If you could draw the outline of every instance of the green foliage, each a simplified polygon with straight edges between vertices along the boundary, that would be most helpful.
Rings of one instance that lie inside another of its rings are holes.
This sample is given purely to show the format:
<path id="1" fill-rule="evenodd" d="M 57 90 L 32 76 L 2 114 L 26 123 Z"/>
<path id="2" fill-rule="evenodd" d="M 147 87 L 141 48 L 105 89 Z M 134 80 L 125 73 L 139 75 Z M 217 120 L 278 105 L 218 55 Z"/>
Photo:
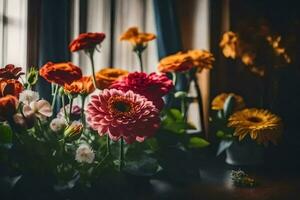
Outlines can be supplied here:
<path id="1" fill-rule="evenodd" d="M 202 148 L 207 147 L 210 143 L 204 139 L 199 137 L 193 136 L 195 137 L 191 137 L 189 140 L 189 142 L 188 147 L 191 148 Z"/>
<path id="2" fill-rule="evenodd" d="M 0 147 L 10 147 L 12 145 L 13 133 L 10 127 L 6 125 L 2 124 L 0 124 Z"/>
<path id="3" fill-rule="evenodd" d="M 195 126 L 191 124 L 185 122 L 184 118 L 182 114 L 179 110 L 175 109 L 164 110 L 161 124 L 161 128 L 165 130 L 170 131 L 177 134 L 184 134 L 187 129 L 195 129 Z"/>

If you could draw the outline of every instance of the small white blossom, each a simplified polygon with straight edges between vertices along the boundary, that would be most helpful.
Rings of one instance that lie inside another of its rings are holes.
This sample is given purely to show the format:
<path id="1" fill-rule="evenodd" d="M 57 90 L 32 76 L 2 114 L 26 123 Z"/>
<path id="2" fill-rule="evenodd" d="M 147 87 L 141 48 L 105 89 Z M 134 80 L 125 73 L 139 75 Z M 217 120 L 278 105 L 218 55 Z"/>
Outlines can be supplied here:
<path id="1" fill-rule="evenodd" d="M 80 163 L 84 163 L 82 162 L 88 163 L 92 163 L 94 161 L 95 155 L 95 154 L 91 148 L 88 144 L 81 144 L 76 151 L 76 153 L 75 160 L 79 162 Z"/>
<path id="2" fill-rule="evenodd" d="M 67 123 L 65 119 L 61 118 L 55 118 L 51 121 L 50 126 L 50 127 L 53 132 L 57 132 L 56 133 L 61 131 L 65 129 L 67 125 Z"/>
<path id="3" fill-rule="evenodd" d="M 30 90 L 25 90 L 21 92 L 19 97 L 19 101 L 27 105 L 28 105 L 32 102 L 37 101 L 39 98 L 39 94 L 37 92 Z"/>

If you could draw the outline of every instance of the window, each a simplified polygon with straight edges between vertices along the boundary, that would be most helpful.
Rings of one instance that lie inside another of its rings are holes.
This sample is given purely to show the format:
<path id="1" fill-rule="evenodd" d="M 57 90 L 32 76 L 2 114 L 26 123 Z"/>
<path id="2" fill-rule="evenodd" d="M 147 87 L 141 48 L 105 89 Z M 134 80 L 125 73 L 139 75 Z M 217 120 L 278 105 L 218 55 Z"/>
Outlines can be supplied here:
<path id="1" fill-rule="evenodd" d="M 75 38 L 80 33 L 80 29 L 84 32 L 106 32 L 106 38 L 102 45 L 100 55 L 99 53 L 95 54 L 95 61 L 96 69 L 98 70 L 105 67 L 116 67 L 126 69 L 129 71 L 135 71 L 139 69 L 136 56 L 132 52 L 131 45 L 126 42 L 119 42 L 119 36 L 131 26 L 136 26 L 143 30 L 142 31 L 155 33 L 155 27 L 153 3 L 151 0 L 144 0 L 146 1 L 136 0 L 125 1 L 123 0 L 116 0 L 112 1 L 108 0 L 72 0 L 71 29 L 71 38 Z M 150 42 L 148 47 L 143 56 L 146 71 L 149 72 L 156 71 L 156 67 L 158 60 L 156 42 Z M 89 66 L 90 64 L 87 56 L 80 54 L 72 54 L 72 61 L 80 66 L 84 67 L 84 73 L 90 73 L 90 68 L 84 66 Z"/>
<path id="2" fill-rule="evenodd" d="M 0 0 L 0 66 L 4 66 L 9 63 L 17 65 L 22 67 L 25 69 L 27 58 L 26 59 L 27 53 L 27 0 Z"/>

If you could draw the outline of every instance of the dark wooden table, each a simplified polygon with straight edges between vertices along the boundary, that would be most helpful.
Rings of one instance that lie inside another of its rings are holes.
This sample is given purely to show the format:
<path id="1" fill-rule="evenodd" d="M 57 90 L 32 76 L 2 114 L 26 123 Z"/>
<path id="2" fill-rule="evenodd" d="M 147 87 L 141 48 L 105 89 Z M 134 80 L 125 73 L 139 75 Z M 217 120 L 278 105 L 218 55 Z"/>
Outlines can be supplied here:
<path id="1" fill-rule="evenodd" d="M 206 166 L 202 167 L 199 171 L 201 175 L 201 180 L 182 186 L 175 186 L 164 182 L 156 181 L 152 182 L 155 188 L 155 190 L 158 194 L 148 199 L 171 199 L 200 200 L 300 200 L 300 172 L 297 170 L 279 169 L 275 169 L 271 167 L 241 168 L 257 181 L 259 185 L 254 188 L 243 188 L 235 186 L 230 177 L 231 169 L 239 169 L 234 167 L 220 163 L 208 163 Z"/>

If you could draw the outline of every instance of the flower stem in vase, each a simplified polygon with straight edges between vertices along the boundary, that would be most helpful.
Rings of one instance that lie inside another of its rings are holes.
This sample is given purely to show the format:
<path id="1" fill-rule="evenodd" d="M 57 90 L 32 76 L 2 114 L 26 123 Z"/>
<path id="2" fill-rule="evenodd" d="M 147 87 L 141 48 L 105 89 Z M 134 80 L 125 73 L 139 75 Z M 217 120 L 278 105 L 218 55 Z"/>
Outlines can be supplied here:
<path id="1" fill-rule="evenodd" d="M 142 57 L 142 51 L 137 50 L 136 53 L 138 57 L 139 61 L 140 67 L 141 72 L 144 72 L 143 64 Z"/>
<path id="2" fill-rule="evenodd" d="M 54 90 L 54 92 L 52 102 L 52 107 L 51 105 L 52 111 L 54 109 L 55 105 L 57 99 L 58 91 L 59 86 L 56 84 Z"/>
<path id="3" fill-rule="evenodd" d="M 69 112 L 69 117 L 68 115 L 70 121 L 71 119 L 72 112 L 73 102 L 73 97 L 72 96 L 68 96 L 69 98 L 70 105 Z"/>
<path id="4" fill-rule="evenodd" d="M 94 52 L 94 50 L 89 50 L 88 52 L 91 63 L 92 71 L 92 76 L 93 84 L 96 89 L 98 89 L 96 80 L 95 69 L 93 56 Z"/>
<path id="5" fill-rule="evenodd" d="M 193 78 L 194 82 L 197 95 L 198 106 L 198 110 L 200 119 L 200 123 L 203 134 L 207 137 L 205 127 L 204 120 L 203 103 L 201 91 L 198 81 L 197 74 L 195 73 L 193 73 Z"/>
<path id="6" fill-rule="evenodd" d="M 124 140 L 122 137 L 120 140 L 120 147 L 119 160 L 120 164 L 119 162 L 119 171 L 123 171 L 122 170 L 124 166 Z"/>
<path id="7" fill-rule="evenodd" d="M 110 138 L 108 134 L 107 135 L 107 142 L 106 140 L 107 144 L 106 142 L 107 150 L 107 155 L 110 155 Z"/>
<path id="8" fill-rule="evenodd" d="M 66 108 L 65 105 L 65 95 L 62 95 L 61 97 L 63 110 L 64 114 L 65 117 L 68 123 L 70 122 L 70 120 L 67 114 Z"/>
<path id="9" fill-rule="evenodd" d="M 85 102 L 86 96 L 85 95 L 81 95 L 81 121 L 83 125 L 84 130 L 86 126 L 85 114 L 84 112 Z"/>

